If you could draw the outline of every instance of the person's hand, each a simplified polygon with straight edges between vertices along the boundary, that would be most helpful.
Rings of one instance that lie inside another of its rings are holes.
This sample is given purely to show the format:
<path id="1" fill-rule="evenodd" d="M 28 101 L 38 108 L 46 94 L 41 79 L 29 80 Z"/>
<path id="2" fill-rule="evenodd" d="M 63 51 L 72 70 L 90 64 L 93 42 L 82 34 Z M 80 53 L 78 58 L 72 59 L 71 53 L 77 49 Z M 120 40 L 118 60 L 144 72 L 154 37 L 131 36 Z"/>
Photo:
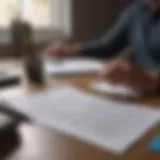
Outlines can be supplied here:
<path id="1" fill-rule="evenodd" d="M 128 73 L 130 69 L 130 63 L 123 60 L 115 59 L 117 60 L 110 60 L 105 62 L 104 67 L 100 75 L 101 78 L 108 81 L 112 83 L 113 83 L 117 84 L 116 83 L 120 84 L 125 83 L 128 81 L 129 77 Z"/>
<path id="2" fill-rule="evenodd" d="M 123 84 L 129 86 L 138 90 L 142 92 L 151 93 L 156 92 L 158 88 L 158 76 L 156 73 L 150 72 L 146 72 L 141 69 L 137 64 L 130 61 L 118 60 L 107 61 L 106 63 L 103 70 L 101 74 L 101 77 L 105 80 L 114 83 Z"/>
<path id="3" fill-rule="evenodd" d="M 55 43 L 57 44 L 52 44 L 48 47 L 45 49 L 44 53 L 47 57 L 52 58 L 58 58 L 67 57 L 71 57 L 80 56 L 82 54 L 81 51 L 81 47 L 78 45 L 72 45 L 61 43 Z"/>

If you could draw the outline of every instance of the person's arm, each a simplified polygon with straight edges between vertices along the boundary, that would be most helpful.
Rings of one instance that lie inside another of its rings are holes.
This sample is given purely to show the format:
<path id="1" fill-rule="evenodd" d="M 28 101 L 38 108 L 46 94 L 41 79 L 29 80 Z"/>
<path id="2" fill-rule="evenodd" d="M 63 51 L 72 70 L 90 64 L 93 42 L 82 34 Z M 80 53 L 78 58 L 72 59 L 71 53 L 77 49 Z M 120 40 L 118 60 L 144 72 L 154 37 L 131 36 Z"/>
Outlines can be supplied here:
<path id="1" fill-rule="evenodd" d="M 118 21 L 100 40 L 92 41 L 94 42 L 89 42 L 83 45 L 82 46 L 82 50 L 83 56 L 101 57 L 110 57 L 114 56 L 122 49 L 128 44 L 128 31 L 131 24 L 132 13 L 132 9 L 130 6 L 128 9 L 124 11 L 124 12 L 120 17 Z"/>

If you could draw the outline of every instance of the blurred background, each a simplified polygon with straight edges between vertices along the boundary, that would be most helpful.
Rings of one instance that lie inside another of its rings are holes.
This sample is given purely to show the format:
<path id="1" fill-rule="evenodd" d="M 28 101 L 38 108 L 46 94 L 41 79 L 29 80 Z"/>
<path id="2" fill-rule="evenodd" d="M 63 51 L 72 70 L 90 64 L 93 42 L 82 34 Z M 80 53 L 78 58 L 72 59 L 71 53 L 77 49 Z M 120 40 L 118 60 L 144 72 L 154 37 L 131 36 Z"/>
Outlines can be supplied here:
<path id="1" fill-rule="evenodd" d="M 49 42 L 57 40 L 64 40 L 82 42 L 98 38 L 112 25 L 118 16 L 121 11 L 129 4 L 133 2 L 133 0 L 0 0 L 0 56 L 14 56 L 12 46 L 12 37 L 13 33 L 11 33 L 14 21 L 24 22 L 28 22 L 33 31 L 32 32 L 36 45 L 38 49 L 45 47 Z"/>

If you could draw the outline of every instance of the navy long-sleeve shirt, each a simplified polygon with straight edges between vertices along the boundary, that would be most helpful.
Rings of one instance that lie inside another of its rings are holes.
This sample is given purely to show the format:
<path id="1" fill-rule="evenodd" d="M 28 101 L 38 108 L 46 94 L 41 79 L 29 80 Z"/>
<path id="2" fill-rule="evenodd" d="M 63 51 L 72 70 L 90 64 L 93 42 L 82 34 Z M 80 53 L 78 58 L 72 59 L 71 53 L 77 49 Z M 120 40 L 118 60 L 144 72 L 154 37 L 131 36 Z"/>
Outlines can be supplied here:
<path id="1" fill-rule="evenodd" d="M 111 29 L 99 40 L 91 42 L 84 44 L 83 49 L 83 51 L 84 55 L 97 57 L 101 57 L 106 58 L 115 56 L 119 54 L 121 50 L 127 46 L 127 45 L 131 45 L 132 47 L 132 53 L 134 56 L 138 64 L 143 68 L 149 70 L 160 71 L 160 11 L 155 12 L 150 9 L 144 1 L 145 0 L 139 0 L 139 1 L 127 8 L 122 14 L 119 19 Z"/>

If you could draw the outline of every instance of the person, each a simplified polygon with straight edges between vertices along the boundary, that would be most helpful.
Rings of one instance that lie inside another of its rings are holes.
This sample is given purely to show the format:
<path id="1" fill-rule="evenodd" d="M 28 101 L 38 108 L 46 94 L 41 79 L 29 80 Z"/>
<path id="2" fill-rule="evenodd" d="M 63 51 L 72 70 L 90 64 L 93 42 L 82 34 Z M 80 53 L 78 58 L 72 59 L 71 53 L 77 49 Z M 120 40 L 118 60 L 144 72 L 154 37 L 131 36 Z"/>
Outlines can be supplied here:
<path id="1" fill-rule="evenodd" d="M 71 45 L 63 43 L 59 44 L 52 44 L 45 49 L 45 54 L 49 55 L 53 58 L 62 57 L 85 56 L 98 57 L 105 59 L 105 63 L 104 68 L 101 73 L 102 78 L 107 81 L 118 84 L 124 84 L 131 87 L 136 89 L 144 93 L 158 93 L 160 90 L 160 0 L 139 0 L 129 6 L 121 15 L 113 27 L 101 38 L 97 40 L 80 45 L 74 44 Z M 120 51 L 128 45 L 132 46 L 131 47 L 131 54 L 133 58 L 134 56 L 134 61 L 129 59 L 121 58 L 116 58 L 120 53 Z"/>

